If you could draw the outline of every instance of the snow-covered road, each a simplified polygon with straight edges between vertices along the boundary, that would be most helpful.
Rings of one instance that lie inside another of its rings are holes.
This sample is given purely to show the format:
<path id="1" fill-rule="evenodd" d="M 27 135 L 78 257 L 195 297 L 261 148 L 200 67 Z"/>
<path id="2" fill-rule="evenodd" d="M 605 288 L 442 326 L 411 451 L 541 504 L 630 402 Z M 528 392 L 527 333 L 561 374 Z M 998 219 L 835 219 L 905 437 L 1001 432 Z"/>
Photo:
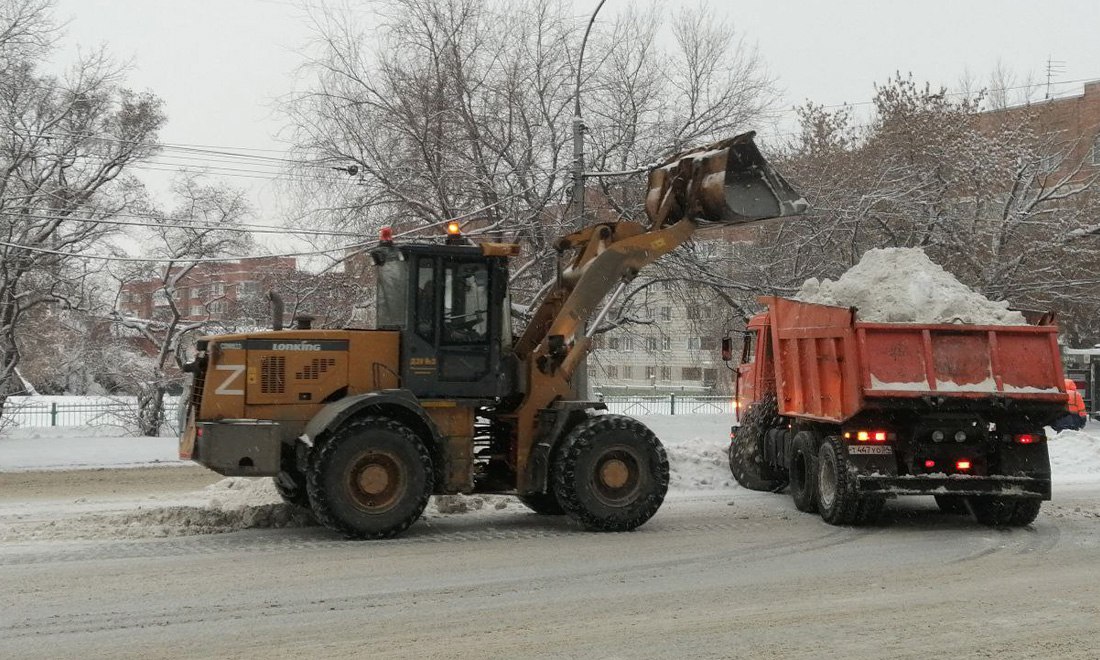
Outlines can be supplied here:
<path id="1" fill-rule="evenodd" d="M 120 448 L 111 460 L 128 468 L 70 470 L 48 458 L 50 471 L 33 471 L 33 456 L 13 470 L 0 444 L 0 572 L 0 657 L 671 657 L 1016 657 L 1094 658 L 1100 645 L 1100 583 L 1094 572 L 1100 552 L 1100 445 L 1095 428 L 1054 438 L 1055 496 L 1031 528 L 998 531 L 979 526 L 968 517 L 942 515 L 928 499 L 892 501 L 881 524 L 867 528 L 836 528 L 795 510 L 788 496 L 748 492 L 730 484 L 721 446 L 725 417 L 646 418 L 668 445 L 675 473 L 673 491 L 656 518 L 632 534 L 593 534 L 578 531 L 561 518 L 536 516 L 508 498 L 471 498 L 435 504 L 403 538 L 383 542 L 349 543 L 285 510 L 266 480 L 226 480 L 194 466 L 136 467 Z M 95 460 L 74 460 L 87 469 Z"/>

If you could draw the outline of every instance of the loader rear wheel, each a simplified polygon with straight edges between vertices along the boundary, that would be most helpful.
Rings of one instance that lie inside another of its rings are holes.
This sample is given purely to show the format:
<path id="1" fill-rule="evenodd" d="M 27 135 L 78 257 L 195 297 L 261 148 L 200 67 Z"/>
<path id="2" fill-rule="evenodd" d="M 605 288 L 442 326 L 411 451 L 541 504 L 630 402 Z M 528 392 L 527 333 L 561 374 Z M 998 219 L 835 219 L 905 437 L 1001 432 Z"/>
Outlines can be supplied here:
<path id="1" fill-rule="evenodd" d="M 788 471 L 789 475 L 790 491 L 796 508 L 801 511 L 811 513 L 817 513 L 816 486 L 817 466 L 814 435 L 808 431 L 800 431 L 795 436 L 792 443 Z"/>
<path id="2" fill-rule="evenodd" d="M 518 496 L 518 500 L 535 513 L 542 515 L 563 515 L 565 512 L 557 500 L 552 491 L 547 493 L 535 493 Z"/>
<path id="3" fill-rule="evenodd" d="M 284 470 L 272 479 L 276 490 L 286 504 L 309 509 L 310 505 L 307 487 L 307 476 L 296 469 Z"/>
<path id="4" fill-rule="evenodd" d="M 351 538 L 372 539 L 392 537 L 405 530 L 420 517 L 432 492 L 434 481 L 431 457 L 423 441 L 407 427 L 388 418 L 372 416 L 354 420 L 344 425 L 314 449 L 307 481 L 310 504 L 315 515 L 322 524 Z"/>
<path id="5" fill-rule="evenodd" d="M 761 449 L 764 437 L 768 430 L 779 424 L 776 399 L 774 395 L 767 395 L 748 409 L 737 432 L 731 441 L 728 453 L 730 469 L 737 482 L 744 488 L 757 491 L 778 492 L 787 485 L 787 480 L 781 472 L 765 464 Z"/>
<path id="6" fill-rule="evenodd" d="M 552 468 L 552 480 L 554 495 L 565 513 L 588 529 L 598 531 L 625 531 L 633 529 L 648 521 L 659 509 L 667 492 L 669 481 L 669 464 L 665 450 L 652 431 L 634 419 L 618 415 L 599 415 L 580 423 L 569 432 L 558 448 Z"/>

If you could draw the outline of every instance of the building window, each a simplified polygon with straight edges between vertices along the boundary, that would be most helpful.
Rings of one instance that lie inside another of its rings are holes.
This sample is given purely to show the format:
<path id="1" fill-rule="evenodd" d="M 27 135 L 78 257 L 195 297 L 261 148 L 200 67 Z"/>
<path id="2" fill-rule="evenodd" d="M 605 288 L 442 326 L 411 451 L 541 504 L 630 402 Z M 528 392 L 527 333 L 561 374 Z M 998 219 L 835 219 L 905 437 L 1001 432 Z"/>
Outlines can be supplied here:
<path id="1" fill-rule="evenodd" d="M 224 314 L 228 312 L 228 302 L 224 300 L 220 300 L 210 303 L 210 312 L 217 314 Z"/>
<path id="2" fill-rule="evenodd" d="M 237 288 L 238 296 L 254 296 L 258 294 L 259 290 L 259 283 L 255 281 L 248 280 L 242 281 L 237 284 Z"/>
<path id="3" fill-rule="evenodd" d="M 701 346 L 701 337 L 689 337 L 687 341 L 687 346 L 688 350 L 700 350 Z"/>
<path id="4" fill-rule="evenodd" d="M 657 371 L 656 366 L 646 366 L 646 378 L 649 380 L 655 380 Z"/>
<path id="5" fill-rule="evenodd" d="M 700 367 L 684 367 L 681 371 L 681 379 L 687 381 L 698 381 L 702 380 L 702 371 Z"/>
<path id="6" fill-rule="evenodd" d="M 620 350 L 624 352 L 633 352 L 633 337 L 622 337 L 620 343 Z"/>
<path id="7" fill-rule="evenodd" d="M 190 316 L 203 316 L 205 312 L 204 306 L 200 305 L 192 305 L 190 308 Z"/>
<path id="8" fill-rule="evenodd" d="M 700 349 L 706 351 L 714 351 L 718 349 L 718 342 L 716 338 L 712 336 L 705 336 L 700 338 Z"/>
<path id="9" fill-rule="evenodd" d="M 672 371 L 671 367 L 667 366 L 661 366 L 660 369 L 660 379 L 663 381 L 669 381 L 673 378 L 671 377 Z"/>
<path id="10" fill-rule="evenodd" d="M 629 380 L 633 378 L 632 371 L 632 365 L 625 365 L 622 369 L 622 378 L 625 380 Z"/>
<path id="11" fill-rule="evenodd" d="M 657 351 L 658 341 L 656 337 L 646 337 L 646 351 Z"/>
<path id="12" fill-rule="evenodd" d="M 667 306 L 661 306 L 660 309 L 660 320 L 665 321 L 671 321 L 671 307 Z"/>
<path id="13" fill-rule="evenodd" d="M 703 384 L 709 386 L 717 385 L 718 374 L 718 370 L 715 368 L 707 368 L 703 370 Z"/>
<path id="14" fill-rule="evenodd" d="M 211 296 L 221 296 L 225 294 L 226 285 L 222 282 L 215 282 L 211 284 Z"/>
<path id="15" fill-rule="evenodd" d="M 661 350 L 666 351 L 671 350 L 671 337 L 665 336 L 661 338 Z"/>
<path id="16" fill-rule="evenodd" d="M 615 365 L 608 365 L 605 370 L 607 378 L 612 379 L 618 379 L 618 367 Z"/>
<path id="17" fill-rule="evenodd" d="M 607 347 L 611 350 L 620 350 L 620 338 L 616 337 L 609 337 L 607 340 Z"/>
<path id="18" fill-rule="evenodd" d="M 689 320 L 697 320 L 702 318 L 702 308 L 697 305 L 688 305 L 686 309 L 686 318 Z"/>

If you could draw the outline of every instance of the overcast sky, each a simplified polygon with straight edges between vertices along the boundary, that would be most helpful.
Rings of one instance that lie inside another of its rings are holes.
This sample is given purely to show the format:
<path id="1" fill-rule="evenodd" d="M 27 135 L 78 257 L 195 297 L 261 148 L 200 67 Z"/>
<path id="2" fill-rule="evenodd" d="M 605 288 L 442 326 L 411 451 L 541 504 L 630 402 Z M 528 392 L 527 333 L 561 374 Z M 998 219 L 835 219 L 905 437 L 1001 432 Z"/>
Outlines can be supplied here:
<path id="1" fill-rule="evenodd" d="M 1054 94 L 1080 92 L 1080 80 L 1100 78 L 1100 3 L 1093 0 L 922 0 L 918 2 L 867 0 L 728 1 L 711 3 L 712 11 L 729 18 L 748 43 L 754 43 L 785 93 L 785 110 L 808 99 L 825 105 L 867 102 L 875 84 L 900 71 L 937 84 L 955 86 L 966 69 L 983 81 L 999 60 L 1022 77 L 1029 72 L 1044 81 L 1048 56 L 1061 62 Z M 283 125 L 275 109 L 276 100 L 292 88 L 295 67 L 301 62 L 300 48 L 311 37 L 297 0 L 58 0 L 58 19 L 69 23 L 58 61 L 70 59 L 76 47 L 107 46 L 116 57 L 133 63 L 128 79 L 132 88 L 151 91 L 164 99 L 169 121 L 161 135 L 164 143 L 209 145 L 276 157 L 283 146 L 277 137 Z M 220 165 L 247 171 L 220 170 L 232 183 L 246 187 L 264 216 L 274 215 L 273 185 L 264 172 L 272 167 L 224 162 Z M 203 159 L 183 160 L 178 152 L 146 166 L 154 188 L 163 188 L 163 175 L 152 168 L 203 165 Z M 608 0 L 599 16 L 608 18 L 631 0 Z M 573 0 L 578 15 L 590 15 L 598 0 Z M 671 5 L 690 4 L 685 0 L 668 0 Z M 307 0 L 317 7 L 325 0 Z"/>

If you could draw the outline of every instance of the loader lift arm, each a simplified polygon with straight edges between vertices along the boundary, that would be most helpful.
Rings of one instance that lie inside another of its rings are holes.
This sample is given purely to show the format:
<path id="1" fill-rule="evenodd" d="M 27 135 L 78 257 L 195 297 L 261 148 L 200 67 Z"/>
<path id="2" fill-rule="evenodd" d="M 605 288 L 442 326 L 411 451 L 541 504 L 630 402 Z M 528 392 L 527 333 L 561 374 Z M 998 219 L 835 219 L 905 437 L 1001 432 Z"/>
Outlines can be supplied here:
<path id="1" fill-rule="evenodd" d="M 561 238 L 555 246 L 559 252 L 575 251 L 570 265 L 562 271 L 554 287 L 546 294 L 513 351 L 526 370 L 526 393 L 513 410 L 504 413 L 514 425 L 517 465 L 529 465 L 528 459 L 536 438 L 538 413 L 558 399 L 577 400 L 572 374 L 591 348 L 593 332 L 629 282 L 646 266 L 688 241 L 701 226 L 745 224 L 804 213 L 809 206 L 768 163 L 752 141 L 755 134 L 751 132 L 712 145 L 678 154 L 650 171 L 645 205 L 650 226 L 628 221 L 596 224 Z M 519 475 L 519 492 L 525 492 L 529 475 Z M 611 291 L 616 291 L 605 303 L 590 326 L 588 322 Z"/>

